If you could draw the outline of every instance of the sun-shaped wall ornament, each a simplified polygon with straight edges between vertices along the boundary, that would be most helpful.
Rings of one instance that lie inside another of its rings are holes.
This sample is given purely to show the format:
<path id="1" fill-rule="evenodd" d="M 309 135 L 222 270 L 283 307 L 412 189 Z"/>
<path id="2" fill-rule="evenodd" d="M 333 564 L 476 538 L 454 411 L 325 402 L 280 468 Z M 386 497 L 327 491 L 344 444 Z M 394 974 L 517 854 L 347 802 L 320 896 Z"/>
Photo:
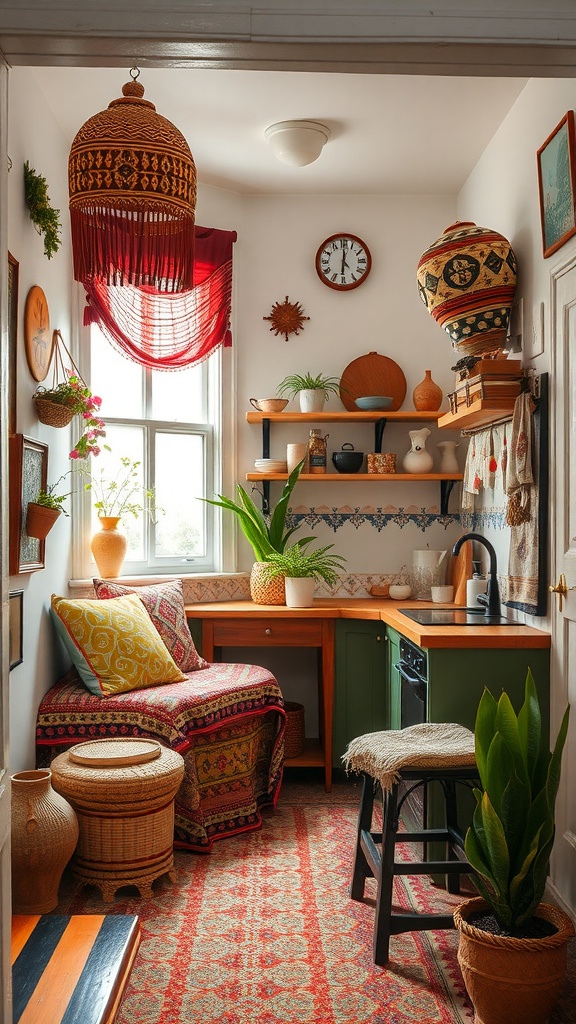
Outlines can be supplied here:
<path id="1" fill-rule="evenodd" d="M 263 317 L 263 320 L 270 321 L 271 325 L 269 329 L 274 332 L 276 336 L 283 334 L 287 342 L 289 335 L 293 333 L 297 335 L 303 328 L 304 322 L 311 319 L 303 314 L 303 308 L 300 303 L 291 303 L 287 295 L 283 303 L 277 302 L 273 305 L 270 315 Z"/>

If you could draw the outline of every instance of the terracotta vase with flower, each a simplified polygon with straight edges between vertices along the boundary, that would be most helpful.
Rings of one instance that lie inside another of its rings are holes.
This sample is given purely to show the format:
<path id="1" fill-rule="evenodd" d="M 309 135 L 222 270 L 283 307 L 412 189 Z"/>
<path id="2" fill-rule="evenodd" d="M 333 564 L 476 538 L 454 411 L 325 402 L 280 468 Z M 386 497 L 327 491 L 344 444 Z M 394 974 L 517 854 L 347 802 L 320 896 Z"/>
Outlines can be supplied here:
<path id="1" fill-rule="evenodd" d="M 94 506 L 98 514 L 99 529 L 93 536 L 90 545 L 100 576 L 105 579 L 118 577 L 124 561 L 127 549 L 127 538 L 118 527 L 121 519 L 126 515 L 131 515 L 137 518 L 141 515 L 148 515 L 153 519 L 157 512 L 164 511 L 156 505 L 154 491 L 144 487 L 140 461 L 121 456 L 118 466 L 101 466 L 98 473 L 88 473 L 90 478 L 84 486 L 95 497 Z"/>

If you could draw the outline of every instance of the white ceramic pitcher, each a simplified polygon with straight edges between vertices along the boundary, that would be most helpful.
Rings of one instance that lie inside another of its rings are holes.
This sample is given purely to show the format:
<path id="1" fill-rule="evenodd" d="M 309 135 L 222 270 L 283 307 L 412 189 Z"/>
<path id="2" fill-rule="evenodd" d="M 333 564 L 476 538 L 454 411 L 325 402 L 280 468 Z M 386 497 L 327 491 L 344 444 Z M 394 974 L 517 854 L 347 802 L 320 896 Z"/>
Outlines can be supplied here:
<path id="1" fill-rule="evenodd" d="M 412 596 L 418 600 L 431 600 L 431 587 L 441 585 L 444 581 L 447 562 L 447 550 L 434 550 L 426 549 L 414 551 L 412 559 Z"/>

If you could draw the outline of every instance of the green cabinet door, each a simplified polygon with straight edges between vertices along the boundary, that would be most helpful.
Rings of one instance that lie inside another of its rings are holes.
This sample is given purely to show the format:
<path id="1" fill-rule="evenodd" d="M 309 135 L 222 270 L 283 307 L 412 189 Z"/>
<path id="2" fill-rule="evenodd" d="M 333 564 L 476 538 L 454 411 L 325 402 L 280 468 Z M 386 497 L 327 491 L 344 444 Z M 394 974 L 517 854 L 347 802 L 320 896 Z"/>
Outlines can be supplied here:
<path id="1" fill-rule="evenodd" d="M 388 714 L 388 728 L 393 729 L 400 729 L 401 725 L 401 678 L 397 667 L 400 657 L 400 635 L 389 626 L 386 630 L 387 640 L 387 655 L 388 659 L 387 666 L 388 694 L 389 705 Z"/>
<path id="2" fill-rule="evenodd" d="M 383 622 L 354 620 L 337 620 L 335 624 L 335 677 L 333 733 L 333 767 L 342 767 L 341 759 L 351 739 L 368 732 L 381 730 L 387 728 L 388 704 L 386 680 L 386 634 Z"/>

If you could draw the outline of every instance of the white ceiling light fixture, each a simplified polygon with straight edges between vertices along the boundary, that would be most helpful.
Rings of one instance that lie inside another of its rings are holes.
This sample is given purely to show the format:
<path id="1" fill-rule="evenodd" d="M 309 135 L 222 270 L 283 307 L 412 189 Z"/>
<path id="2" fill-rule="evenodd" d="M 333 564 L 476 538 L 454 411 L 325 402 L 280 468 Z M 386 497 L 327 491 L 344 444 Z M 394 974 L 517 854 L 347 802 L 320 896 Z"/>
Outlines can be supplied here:
<path id="1" fill-rule="evenodd" d="M 304 166 L 313 162 L 319 157 L 325 144 L 330 138 L 330 130 L 324 125 L 317 122 L 305 120 L 290 120 L 276 123 L 268 127 L 265 132 L 265 136 L 275 155 L 281 162 L 295 167 Z"/>

